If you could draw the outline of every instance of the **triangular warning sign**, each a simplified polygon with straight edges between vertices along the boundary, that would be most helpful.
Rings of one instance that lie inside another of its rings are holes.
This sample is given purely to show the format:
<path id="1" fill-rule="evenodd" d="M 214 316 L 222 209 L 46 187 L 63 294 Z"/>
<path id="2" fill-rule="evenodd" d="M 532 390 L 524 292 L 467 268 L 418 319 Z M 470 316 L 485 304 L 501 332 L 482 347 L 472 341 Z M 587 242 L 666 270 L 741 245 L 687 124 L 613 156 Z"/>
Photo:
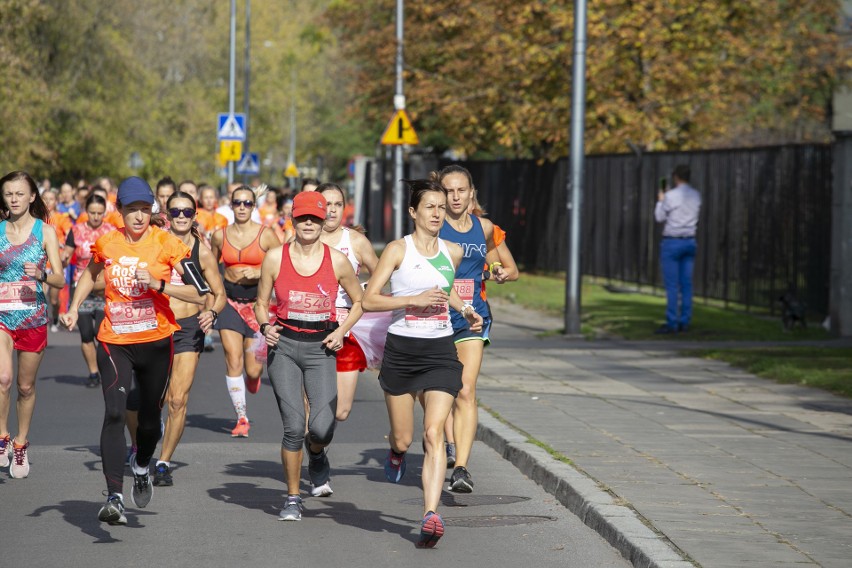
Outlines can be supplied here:
<path id="1" fill-rule="evenodd" d="M 396 111 L 392 118 L 388 124 L 381 139 L 381 144 L 386 145 L 415 145 L 419 144 L 419 139 L 404 108 Z"/>
<path id="2" fill-rule="evenodd" d="M 299 173 L 297 168 L 294 163 L 290 162 L 287 167 L 284 173 L 284 177 L 299 177 Z"/>
<path id="3" fill-rule="evenodd" d="M 218 139 L 224 139 L 241 140 L 245 138 L 245 133 L 243 129 L 240 125 L 235 116 L 232 114 L 228 116 L 225 122 L 219 130 L 218 135 Z"/>

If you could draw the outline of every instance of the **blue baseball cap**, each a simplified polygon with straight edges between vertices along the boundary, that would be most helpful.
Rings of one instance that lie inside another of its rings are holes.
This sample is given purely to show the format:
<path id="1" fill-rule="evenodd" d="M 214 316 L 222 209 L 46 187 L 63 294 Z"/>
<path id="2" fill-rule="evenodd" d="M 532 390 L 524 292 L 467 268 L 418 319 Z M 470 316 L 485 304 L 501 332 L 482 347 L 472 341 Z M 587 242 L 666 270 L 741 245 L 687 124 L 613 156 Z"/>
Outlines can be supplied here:
<path id="1" fill-rule="evenodd" d="M 132 176 L 122 181 L 119 186 L 117 196 L 117 201 L 124 205 L 128 205 L 135 202 L 143 202 L 150 204 L 154 204 L 154 196 L 149 184 L 143 178 Z"/>

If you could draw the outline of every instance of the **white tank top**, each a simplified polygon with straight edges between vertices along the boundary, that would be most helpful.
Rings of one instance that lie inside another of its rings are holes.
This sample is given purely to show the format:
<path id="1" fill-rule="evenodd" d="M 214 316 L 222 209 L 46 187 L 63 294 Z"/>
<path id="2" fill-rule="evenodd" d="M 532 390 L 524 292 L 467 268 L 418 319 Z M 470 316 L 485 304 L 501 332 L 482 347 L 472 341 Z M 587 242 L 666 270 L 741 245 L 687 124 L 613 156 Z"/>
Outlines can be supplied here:
<path id="1" fill-rule="evenodd" d="M 360 264 L 355 255 L 351 241 L 350 229 L 344 227 L 339 242 L 332 247 L 345 254 L 350 262 L 357 277 L 360 271 Z M 352 304 L 352 300 L 341 285 L 338 291 L 335 306 L 338 308 L 351 308 Z"/>
<path id="2" fill-rule="evenodd" d="M 398 269 L 392 273 L 390 281 L 392 296 L 414 296 L 437 286 L 449 293 L 453 284 L 455 270 L 445 240 L 438 239 L 439 251 L 433 258 L 426 258 L 417 251 L 411 236 L 404 236 L 405 250 L 404 258 Z M 425 308 L 410 308 L 394 310 L 388 332 L 401 336 L 419 338 L 432 338 L 449 336 L 453 334 L 448 305 Z"/>

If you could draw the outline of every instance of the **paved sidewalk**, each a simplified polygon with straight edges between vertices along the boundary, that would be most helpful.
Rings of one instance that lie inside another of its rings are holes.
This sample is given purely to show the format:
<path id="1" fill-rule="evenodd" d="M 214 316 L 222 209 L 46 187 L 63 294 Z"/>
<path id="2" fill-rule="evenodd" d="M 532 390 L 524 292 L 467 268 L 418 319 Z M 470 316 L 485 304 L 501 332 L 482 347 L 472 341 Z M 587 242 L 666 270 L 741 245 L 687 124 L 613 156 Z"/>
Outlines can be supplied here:
<path id="1" fill-rule="evenodd" d="M 481 404 L 479 437 L 504 455 L 592 526 L 637 566 L 706 567 L 851 566 L 852 558 L 852 402 L 814 389 L 781 385 L 755 377 L 723 363 L 680 356 L 668 342 L 585 341 L 558 336 L 538 338 L 538 331 L 562 328 L 562 320 L 529 313 L 510 305 L 495 307 L 494 343 L 487 351 L 477 393 Z M 530 438 L 570 459 L 573 466 L 555 460 Z M 470 467 L 476 478 L 476 454 Z"/>

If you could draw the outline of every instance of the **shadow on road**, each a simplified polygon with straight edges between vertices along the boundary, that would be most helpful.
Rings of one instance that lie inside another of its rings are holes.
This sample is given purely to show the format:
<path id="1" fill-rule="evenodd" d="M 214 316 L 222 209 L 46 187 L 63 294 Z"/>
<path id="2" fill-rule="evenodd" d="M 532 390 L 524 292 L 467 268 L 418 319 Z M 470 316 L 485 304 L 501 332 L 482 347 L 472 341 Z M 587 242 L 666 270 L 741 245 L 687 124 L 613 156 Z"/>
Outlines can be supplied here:
<path id="1" fill-rule="evenodd" d="M 217 417 L 213 417 L 207 414 L 187 414 L 186 419 L 185 428 L 193 428 L 211 431 L 217 433 L 225 432 L 230 433 L 235 421 L 234 419 Z"/>
<path id="2" fill-rule="evenodd" d="M 79 501 L 73 500 L 60 502 L 59 504 L 40 507 L 27 516 L 32 517 L 39 517 L 48 512 L 55 511 L 59 513 L 68 524 L 78 527 L 83 533 L 92 537 L 95 544 L 121 542 L 121 540 L 114 537 L 108 528 L 118 530 L 124 530 L 128 528 L 142 528 L 146 525 L 139 522 L 141 516 L 152 515 L 157 513 L 136 511 L 132 514 L 127 514 L 127 526 L 120 526 L 110 527 L 97 519 L 99 504 L 87 501 Z"/>

